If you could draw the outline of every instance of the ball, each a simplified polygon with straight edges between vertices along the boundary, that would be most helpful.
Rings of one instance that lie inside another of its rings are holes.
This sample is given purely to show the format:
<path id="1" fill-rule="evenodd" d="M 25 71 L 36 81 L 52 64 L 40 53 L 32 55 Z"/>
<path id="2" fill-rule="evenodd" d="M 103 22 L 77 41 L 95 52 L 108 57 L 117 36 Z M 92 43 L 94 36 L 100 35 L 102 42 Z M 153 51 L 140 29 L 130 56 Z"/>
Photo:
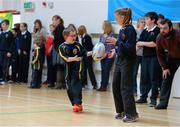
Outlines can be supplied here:
<path id="1" fill-rule="evenodd" d="M 103 43 L 99 42 L 98 43 L 97 42 L 93 48 L 92 54 L 92 58 L 96 61 L 100 61 L 105 55 L 105 47 Z"/>

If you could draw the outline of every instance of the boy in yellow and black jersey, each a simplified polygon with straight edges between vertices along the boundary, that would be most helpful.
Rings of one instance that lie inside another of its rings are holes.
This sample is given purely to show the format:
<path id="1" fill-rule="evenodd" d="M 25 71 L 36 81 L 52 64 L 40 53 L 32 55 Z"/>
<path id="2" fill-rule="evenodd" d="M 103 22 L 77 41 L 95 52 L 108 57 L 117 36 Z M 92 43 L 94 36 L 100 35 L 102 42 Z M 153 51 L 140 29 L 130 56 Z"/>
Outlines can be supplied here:
<path id="1" fill-rule="evenodd" d="M 32 79 L 30 88 L 40 88 L 41 86 L 41 78 L 42 64 L 42 56 L 43 58 L 41 51 L 40 52 L 40 48 L 38 44 L 38 43 L 35 42 L 34 45 L 34 47 L 32 55 L 33 55 L 32 58 Z"/>
<path id="2" fill-rule="evenodd" d="M 66 74 L 67 90 L 68 96 L 73 106 L 73 110 L 74 112 L 78 112 L 83 110 L 82 107 L 82 74 L 81 76 L 82 70 L 82 59 L 85 55 L 86 57 L 86 51 L 79 43 L 75 42 L 77 35 L 74 29 L 70 28 L 65 28 L 63 32 L 63 35 L 65 39 L 65 42 L 59 46 L 59 53 L 60 55 L 66 63 Z"/>

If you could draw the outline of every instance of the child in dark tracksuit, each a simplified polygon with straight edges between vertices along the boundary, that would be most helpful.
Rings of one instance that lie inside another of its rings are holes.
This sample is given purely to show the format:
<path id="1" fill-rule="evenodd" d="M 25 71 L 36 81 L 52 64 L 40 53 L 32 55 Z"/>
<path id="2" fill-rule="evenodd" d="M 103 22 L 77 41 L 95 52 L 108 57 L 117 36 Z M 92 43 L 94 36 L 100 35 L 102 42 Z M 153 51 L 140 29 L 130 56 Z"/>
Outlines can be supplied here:
<path id="1" fill-rule="evenodd" d="M 42 57 L 43 57 L 40 51 L 40 47 L 39 47 L 38 43 L 34 43 L 34 47 L 33 51 L 32 55 L 33 53 L 32 60 L 32 79 L 30 88 L 37 88 L 37 89 L 41 87 L 41 78 L 42 64 Z"/>
<path id="2" fill-rule="evenodd" d="M 75 42 L 77 36 L 75 30 L 71 28 L 67 28 L 63 30 L 63 35 L 66 41 L 62 44 L 60 45 L 59 49 L 59 53 L 60 55 L 66 63 L 66 70 L 67 74 L 66 75 L 67 91 L 68 95 L 72 105 L 73 105 L 73 110 L 74 112 L 78 112 L 83 110 L 82 107 L 82 74 L 81 76 L 82 70 L 82 57 L 86 55 L 86 51 L 85 50 L 79 43 Z"/>

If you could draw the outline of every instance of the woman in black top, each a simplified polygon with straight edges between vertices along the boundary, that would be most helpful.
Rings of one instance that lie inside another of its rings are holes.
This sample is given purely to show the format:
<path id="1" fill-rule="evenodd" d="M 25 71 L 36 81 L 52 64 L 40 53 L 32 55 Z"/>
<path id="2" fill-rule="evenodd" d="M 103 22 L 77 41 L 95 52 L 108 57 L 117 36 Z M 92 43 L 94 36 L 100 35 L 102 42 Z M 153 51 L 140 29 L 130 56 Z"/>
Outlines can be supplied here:
<path id="1" fill-rule="evenodd" d="M 64 63 L 62 59 L 60 57 L 58 53 L 58 49 L 61 43 L 62 44 L 64 42 L 63 33 L 62 35 L 64 28 L 64 22 L 62 18 L 60 16 L 56 15 L 54 17 L 53 15 L 52 21 L 53 23 L 52 24 L 56 27 L 54 33 L 53 32 L 54 36 L 54 40 L 52 52 L 52 59 L 54 74 L 53 78 L 54 76 L 54 78 L 52 82 L 48 87 L 54 87 L 54 85 L 56 89 L 66 88 L 65 87 L 64 70 Z M 54 84 L 56 81 L 56 87 Z"/>

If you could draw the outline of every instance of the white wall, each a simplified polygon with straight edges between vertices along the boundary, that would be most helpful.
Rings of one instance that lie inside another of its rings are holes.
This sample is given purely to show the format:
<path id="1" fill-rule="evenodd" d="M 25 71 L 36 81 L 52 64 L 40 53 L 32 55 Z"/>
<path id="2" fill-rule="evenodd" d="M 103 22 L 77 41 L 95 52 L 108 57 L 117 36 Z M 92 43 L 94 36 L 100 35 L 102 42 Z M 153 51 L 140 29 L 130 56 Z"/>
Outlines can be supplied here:
<path id="1" fill-rule="evenodd" d="M 0 9 L 7 10 L 15 10 L 20 11 L 20 3 L 24 0 L 0 0 Z"/>
<path id="2" fill-rule="evenodd" d="M 39 19 L 43 21 L 42 22 L 45 28 L 48 29 L 49 24 L 51 23 L 51 19 L 53 15 L 57 14 L 61 16 L 64 20 L 66 27 L 69 23 L 73 23 L 77 26 L 78 26 L 82 24 L 87 26 L 87 29 L 89 33 L 97 33 L 102 32 L 102 22 L 107 19 L 108 7 L 108 0 L 26 0 L 27 1 L 31 1 L 35 3 L 35 11 L 33 12 L 26 12 L 24 9 L 24 4 L 23 4 L 25 0 L 4 0 L 0 0 L 0 9 L 7 10 L 15 10 L 20 11 L 21 15 L 21 22 L 27 22 L 29 26 L 29 30 L 32 31 L 33 27 L 33 23 L 35 19 Z M 54 8 L 52 9 L 43 7 L 42 2 L 54 2 Z"/>
<path id="3" fill-rule="evenodd" d="M 16 10 L 21 12 L 21 21 L 23 22 L 27 22 L 29 26 L 29 30 L 32 31 L 33 27 L 33 23 L 36 18 L 41 19 L 43 24 L 47 30 L 51 20 L 52 16 L 56 14 L 61 15 L 65 22 L 66 27 L 69 23 L 73 23 L 77 26 L 83 24 L 87 26 L 87 29 L 89 33 L 101 33 L 102 31 L 101 26 L 102 28 L 102 22 L 107 19 L 108 7 L 108 0 L 0 0 L 0 9 L 9 10 Z M 24 8 L 23 7 L 24 1 L 33 1 L 35 4 L 35 11 L 33 12 L 25 12 Z M 47 8 L 49 7 L 43 7 L 42 2 L 54 2 L 54 8 L 52 9 Z M 119 30 L 119 26 L 117 24 L 113 24 L 113 25 L 117 34 Z"/>
<path id="4" fill-rule="evenodd" d="M 83 24 L 87 26 L 87 29 L 89 33 L 93 33 L 102 32 L 102 22 L 107 19 L 107 0 L 35 0 L 37 1 L 34 0 L 35 4 L 35 11 L 33 12 L 25 12 L 22 2 L 21 3 L 21 10 L 20 8 L 21 14 L 21 21 L 26 22 L 28 23 L 30 31 L 32 30 L 33 26 L 33 21 L 38 18 L 42 20 L 43 25 L 47 28 L 51 22 L 51 19 L 53 15 L 57 14 L 61 16 L 64 20 L 65 24 L 66 27 L 69 23 L 73 23 L 77 26 Z M 53 9 L 45 8 L 42 5 L 42 1 L 53 1 L 54 3 L 54 7 Z"/>
<path id="5" fill-rule="evenodd" d="M 3 4 L 2 0 L 0 0 L 0 10 L 2 10 L 2 2 Z"/>

